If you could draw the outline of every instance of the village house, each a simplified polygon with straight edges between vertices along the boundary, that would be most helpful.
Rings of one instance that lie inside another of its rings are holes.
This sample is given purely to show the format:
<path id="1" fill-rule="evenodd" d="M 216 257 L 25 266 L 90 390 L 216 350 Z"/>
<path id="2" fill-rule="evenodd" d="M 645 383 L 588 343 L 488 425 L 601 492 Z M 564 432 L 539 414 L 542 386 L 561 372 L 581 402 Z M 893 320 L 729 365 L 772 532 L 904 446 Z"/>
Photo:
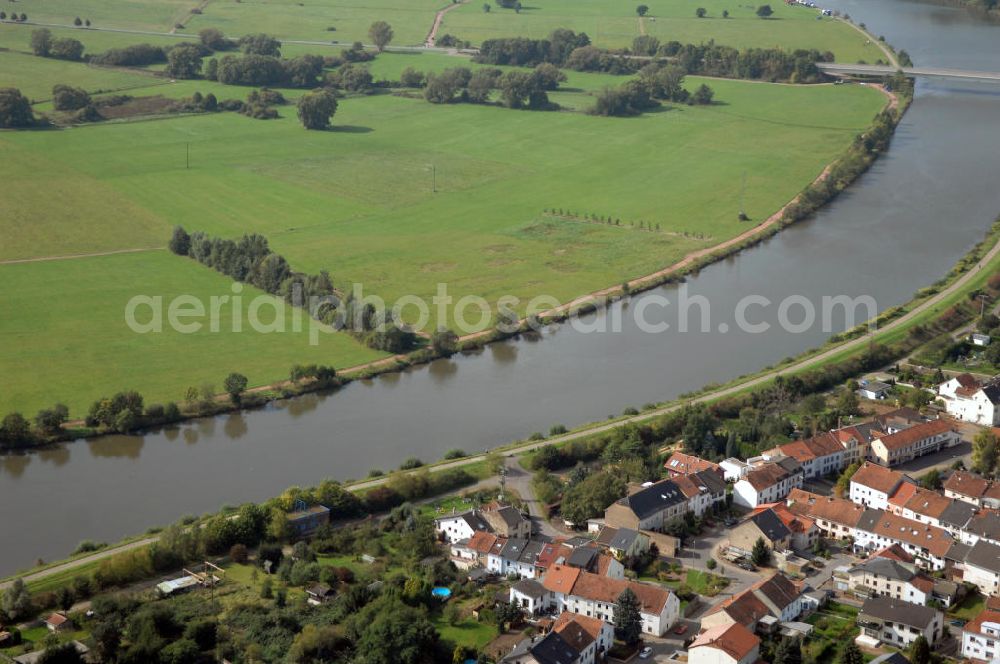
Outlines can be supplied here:
<path id="1" fill-rule="evenodd" d="M 804 608 L 801 590 L 785 574 L 777 573 L 767 579 L 758 582 L 749 588 L 718 604 L 702 618 L 702 628 L 706 629 L 734 623 L 740 624 L 752 631 L 756 631 L 759 622 L 768 617 L 778 622 L 793 621 L 800 616 Z"/>
<path id="2" fill-rule="evenodd" d="M 856 527 L 864 512 L 864 508 L 847 500 L 815 494 L 801 489 L 794 489 L 787 498 L 787 506 L 792 513 L 807 517 L 813 520 L 820 532 L 827 537 L 837 539 L 844 539 L 855 536 Z"/>
<path id="3" fill-rule="evenodd" d="M 795 441 L 777 447 L 765 452 L 763 456 L 769 459 L 773 458 L 788 457 L 795 459 L 802 468 L 804 479 L 819 477 L 824 477 L 841 470 L 847 465 L 845 448 L 834 434 L 830 432 L 825 432 L 807 439 Z"/>
<path id="4" fill-rule="evenodd" d="M 973 584 L 986 596 L 1000 595 L 1000 546 L 980 539 L 966 554 L 962 566 L 962 581 Z"/>
<path id="5" fill-rule="evenodd" d="M 966 623 L 962 629 L 961 654 L 966 659 L 993 664 L 1000 664 L 1000 611 L 986 607 L 974 619 Z"/>
<path id="6" fill-rule="evenodd" d="M 724 479 L 728 482 L 735 482 L 744 477 L 751 467 L 744 461 L 736 458 L 727 458 L 719 464 L 723 472 Z"/>
<path id="7" fill-rule="evenodd" d="M 329 524 L 330 509 L 322 505 L 307 506 L 304 502 L 298 500 L 294 510 L 286 514 L 286 519 L 288 526 L 289 534 L 293 539 L 307 537 L 323 526 Z"/>
<path id="8" fill-rule="evenodd" d="M 688 511 L 692 512 L 697 516 L 701 516 L 718 506 L 725 505 L 727 484 L 721 476 L 712 471 L 706 470 L 686 475 L 677 476 L 673 480 L 688 501 Z"/>
<path id="9" fill-rule="evenodd" d="M 910 461 L 923 455 L 933 453 L 960 443 L 960 436 L 953 429 L 951 424 L 944 420 L 939 419 L 917 424 L 897 432 L 878 437 L 870 444 L 871 456 L 882 465 L 889 467 Z M 997 394 L 1000 395 L 1000 387 Z"/>
<path id="10" fill-rule="evenodd" d="M 848 589 L 861 597 L 871 597 L 880 596 L 922 605 L 926 605 L 933 596 L 934 580 L 917 570 L 914 564 L 876 555 L 865 561 L 850 568 L 847 573 Z"/>
<path id="11" fill-rule="evenodd" d="M 306 589 L 307 603 L 311 605 L 318 606 L 326 603 L 332 600 L 336 594 L 333 588 L 326 584 L 321 583 L 312 586 Z"/>
<path id="12" fill-rule="evenodd" d="M 502 537 L 527 539 L 531 537 L 532 531 L 532 525 L 530 519 L 526 518 L 521 512 L 509 505 L 494 505 L 486 507 L 480 511 L 480 515 L 489 525 L 492 532 Z"/>
<path id="13" fill-rule="evenodd" d="M 812 519 L 793 513 L 784 503 L 774 503 L 760 506 L 754 510 L 748 518 L 730 531 L 730 545 L 749 553 L 759 537 L 763 537 L 768 546 L 773 550 L 784 550 L 801 551 L 811 549 L 819 536 L 819 529 Z"/>
<path id="14" fill-rule="evenodd" d="M 710 471 L 722 478 L 724 473 L 721 467 L 717 464 L 683 452 L 674 452 L 667 460 L 664 464 L 669 479 L 675 479 L 676 477 L 690 475 L 703 471 Z"/>
<path id="15" fill-rule="evenodd" d="M 971 472 L 956 470 L 947 479 L 943 485 L 944 495 L 948 497 L 966 502 L 977 507 L 982 505 L 984 496 L 989 488 L 991 482 Z"/>
<path id="16" fill-rule="evenodd" d="M 474 567 L 487 567 L 488 555 L 495 545 L 498 539 L 494 534 L 484 531 L 477 531 L 468 540 L 462 540 L 451 545 L 451 558 L 458 569 L 468 569 Z"/>
<path id="17" fill-rule="evenodd" d="M 922 634 L 932 646 L 941 638 L 943 629 L 943 616 L 942 612 L 932 608 L 885 597 L 874 597 L 866 600 L 857 617 L 857 623 L 861 629 L 860 642 L 875 642 L 903 649 L 907 648 Z"/>
<path id="18" fill-rule="evenodd" d="M 748 629 L 738 622 L 726 625 L 720 625 L 706 630 L 697 636 L 688 648 L 688 664 L 756 664 L 760 658 L 760 639 Z"/>
<path id="19" fill-rule="evenodd" d="M 803 481 L 803 473 L 800 464 L 789 456 L 776 461 L 767 462 L 749 470 L 744 478 L 737 481 L 734 487 L 734 503 L 749 508 L 755 508 L 761 504 L 778 502 L 786 497 L 793 488 L 801 488 Z"/>
<path id="20" fill-rule="evenodd" d="M 889 509 L 889 499 L 904 482 L 915 484 L 906 475 L 870 462 L 865 462 L 855 473 L 851 478 L 849 498 L 854 503 L 868 507 L 883 510 Z"/>
<path id="21" fill-rule="evenodd" d="M 964 544 L 973 545 L 982 539 L 1000 546 L 1000 514 L 990 511 L 984 511 L 973 516 L 959 533 L 959 539 Z"/>
<path id="22" fill-rule="evenodd" d="M 477 510 L 472 510 L 461 513 L 434 518 L 435 531 L 444 537 L 449 544 L 471 539 L 476 532 L 491 532 L 491 528 L 488 522 L 480 516 Z"/>
<path id="23" fill-rule="evenodd" d="M 632 591 L 639 599 L 643 633 L 661 636 L 679 619 L 680 601 L 674 593 L 660 586 L 621 579 L 614 579 L 570 567 L 555 564 L 542 579 L 542 584 L 549 593 L 547 606 L 560 612 L 567 611 L 612 622 L 616 602 L 626 587 Z"/>
<path id="24" fill-rule="evenodd" d="M 900 516 L 922 523 L 928 523 L 935 526 L 941 527 L 941 518 L 954 501 L 934 491 L 914 486 L 912 495 L 905 501 L 900 512 Z"/>
<path id="25" fill-rule="evenodd" d="M 579 647 L 581 654 L 580 664 L 591 664 L 595 661 L 601 660 L 614 643 L 614 629 L 612 625 L 600 619 L 586 616 L 567 611 L 559 615 L 551 631 L 559 634 L 570 643 Z M 589 653 L 583 646 L 588 645 Z"/>
<path id="26" fill-rule="evenodd" d="M 599 533 L 595 541 L 596 544 L 605 548 L 618 560 L 634 559 L 648 551 L 650 547 L 650 538 L 636 530 L 628 528 L 617 528 L 605 526 Z"/>
<path id="27" fill-rule="evenodd" d="M 913 556 L 917 564 L 931 570 L 943 570 L 946 566 L 945 557 L 954 542 L 948 532 L 940 528 L 918 522 L 880 510 L 869 509 L 864 512 L 855 529 L 854 547 L 856 551 L 876 551 L 895 544 L 899 545 L 909 554 Z"/>
<path id="28" fill-rule="evenodd" d="M 682 516 L 688 509 L 688 500 L 673 480 L 663 480 L 650 485 L 636 488 L 630 487 L 631 494 L 606 507 L 604 518 L 606 525 L 618 528 L 629 528 L 635 530 L 660 530 L 673 519 Z"/>
<path id="29" fill-rule="evenodd" d="M 548 633 L 541 637 L 529 637 L 517 644 L 513 650 L 500 660 L 501 664 L 593 664 L 601 660 L 613 642 L 614 632 L 610 625 L 601 621 L 565 611 L 559 618 Z"/>
<path id="30" fill-rule="evenodd" d="M 944 402 L 947 413 L 956 419 L 985 426 L 997 426 L 1000 422 L 1000 377 L 994 377 L 985 383 L 981 383 L 967 374 L 963 374 L 940 385 L 938 389 L 938 396 Z"/>
<path id="31" fill-rule="evenodd" d="M 73 623 L 64 613 L 56 612 L 49 615 L 44 622 L 46 627 L 50 632 L 57 633 L 68 631 L 72 631 L 74 627 Z"/>

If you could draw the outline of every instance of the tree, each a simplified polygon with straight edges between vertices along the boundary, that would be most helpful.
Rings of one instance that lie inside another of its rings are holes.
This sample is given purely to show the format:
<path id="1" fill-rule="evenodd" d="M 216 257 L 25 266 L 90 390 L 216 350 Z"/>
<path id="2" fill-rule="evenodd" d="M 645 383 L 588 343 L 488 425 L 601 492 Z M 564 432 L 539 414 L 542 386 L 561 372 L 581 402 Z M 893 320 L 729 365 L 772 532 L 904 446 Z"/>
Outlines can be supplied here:
<path id="1" fill-rule="evenodd" d="M 638 599 L 632 590 L 627 587 L 618 597 L 614 608 L 613 619 L 615 638 L 624 642 L 631 647 L 639 642 L 642 632 L 642 621 Z"/>
<path id="2" fill-rule="evenodd" d="M 50 48 L 49 56 L 54 58 L 66 60 L 77 61 L 82 59 L 84 48 L 83 44 L 79 40 L 68 38 L 60 38 L 52 41 Z"/>
<path id="3" fill-rule="evenodd" d="M 431 343 L 432 347 L 436 353 L 447 356 L 453 354 L 458 349 L 458 336 L 453 330 L 441 327 L 431 335 Z"/>
<path id="4" fill-rule="evenodd" d="M 603 514 L 605 509 L 624 494 L 625 490 L 624 480 L 617 473 L 605 472 L 600 472 L 593 474 L 566 490 L 561 505 L 561 512 L 564 519 L 572 523 L 584 523 L 588 519 Z"/>
<path id="5" fill-rule="evenodd" d="M 5 416 L 0 423 L 0 448 L 15 448 L 24 446 L 32 442 L 30 427 L 28 420 L 19 412 L 13 412 Z"/>
<path id="6" fill-rule="evenodd" d="M 305 128 L 311 130 L 322 130 L 330 126 L 331 120 L 337 110 L 338 104 L 332 93 L 325 90 L 307 93 L 300 98 L 298 104 L 298 117 Z"/>
<path id="7" fill-rule="evenodd" d="M 74 20 L 74 26 L 78 27 L 82 26 L 83 22 L 80 17 L 76 17 Z"/>
<path id="8" fill-rule="evenodd" d="M 230 547 L 229 557 L 234 563 L 241 564 L 246 564 L 248 559 L 248 553 L 247 548 L 244 544 L 238 543 Z"/>
<path id="9" fill-rule="evenodd" d="M 168 65 L 166 71 L 170 76 L 180 79 L 189 79 L 196 78 L 202 70 L 202 56 L 199 46 L 189 43 L 182 43 L 171 48 L 167 55 Z"/>
<path id="10" fill-rule="evenodd" d="M 930 664 L 932 658 L 929 644 L 925 636 L 921 635 L 916 638 L 910 647 L 909 661 L 913 664 Z"/>
<path id="11" fill-rule="evenodd" d="M 848 466 L 839 476 L 834 489 L 836 496 L 843 498 L 849 494 L 850 486 L 850 480 L 860 467 L 860 462 L 855 462 Z"/>
<path id="12" fill-rule="evenodd" d="M 764 566 L 769 563 L 771 556 L 771 549 L 767 544 L 763 537 L 759 537 L 754 544 L 751 553 L 751 560 L 755 566 Z"/>
<path id="13" fill-rule="evenodd" d="M 699 18 L 703 18 L 707 15 L 707 11 L 706 9 L 702 7 L 698 7 L 696 10 L 696 16 Z"/>
<path id="14" fill-rule="evenodd" d="M 53 87 L 53 105 L 56 110 L 65 111 L 78 110 L 91 104 L 91 97 L 84 89 L 72 87 L 67 85 L 58 84 Z"/>
<path id="15" fill-rule="evenodd" d="M 729 13 L 728 10 L 723 10 L 722 15 L 723 18 L 725 19 L 729 17 Z"/>
<path id="16" fill-rule="evenodd" d="M 245 35 L 239 39 L 238 44 L 244 53 L 250 55 L 270 56 L 276 58 L 280 57 L 281 42 L 275 38 L 263 33 Z"/>
<path id="17" fill-rule="evenodd" d="M 28 127 L 33 125 L 35 121 L 29 100 L 16 88 L 0 88 L 0 128 L 9 128 Z"/>
<path id="18" fill-rule="evenodd" d="M 637 15 L 641 17 L 646 16 L 649 10 L 648 6 L 644 4 L 641 4 L 636 7 L 636 11 Z"/>
<path id="19" fill-rule="evenodd" d="M 484 3 L 482 7 L 484 13 L 490 13 L 491 9 L 491 7 L 488 3 Z"/>
<path id="20" fill-rule="evenodd" d="M 355 657 L 366 664 L 420 664 L 427 662 L 437 640 L 436 630 L 420 610 L 410 607 L 393 597 L 388 597 L 383 600 L 369 604 L 364 611 L 356 615 L 359 623 L 364 625 L 356 642 Z"/>
<path id="21" fill-rule="evenodd" d="M 73 643 L 63 643 L 46 648 L 39 658 L 36 660 L 38 664 L 83 664 L 84 660 Z"/>
<path id="22" fill-rule="evenodd" d="M 783 638 L 775 650 L 772 664 L 802 664 L 802 655 L 800 641 L 796 638 Z"/>
<path id="23" fill-rule="evenodd" d="M 940 489 L 943 483 L 940 471 L 937 469 L 931 469 L 919 478 L 920 485 L 925 489 L 936 490 Z"/>
<path id="24" fill-rule="evenodd" d="M 68 407 L 63 404 L 57 404 L 49 409 L 44 409 L 39 411 L 35 418 L 35 426 L 38 431 L 44 435 L 52 436 L 58 434 L 61 430 L 62 424 L 67 421 L 69 412 Z"/>
<path id="25" fill-rule="evenodd" d="M 382 20 L 372 23 L 369 29 L 368 34 L 373 44 L 375 44 L 379 52 L 382 52 L 387 45 L 393 40 L 394 33 L 389 23 Z"/>
<path id="26" fill-rule="evenodd" d="M 22 579 L 18 576 L 4 592 L 0 603 L 0 607 L 7 616 L 12 620 L 17 620 L 26 616 L 31 611 L 31 597 L 27 588 Z"/>
<path id="27" fill-rule="evenodd" d="M 306 625 L 293 642 L 287 659 L 294 664 L 322 664 L 326 662 L 339 661 L 342 654 L 349 649 L 350 643 L 344 636 L 341 628 L 335 625 L 326 626 Z"/>
<path id="28" fill-rule="evenodd" d="M 705 84 L 701 84 L 696 90 L 692 97 L 693 103 L 701 105 L 708 105 L 712 103 L 714 95 L 714 90 Z"/>
<path id="29" fill-rule="evenodd" d="M 995 473 L 998 463 L 998 454 L 1000 454 L 1000 442 L 995 434 L 989 429 L 982 429 L 974 438 L 972 448 L 972 469 L 986 476 L 991 476 Z"/>
<path id="30" fill-rule="evenodd" d="M 210 27 L 200 30 L 198 34 L 200 42 L 206 47 L 214 51 L 225 50 L 230 48 L 234 45 L 230 40 L 226 39 L 223 32 L 219 29 Z"/>
<path id="31" fill-rule="evenodd" d="M 181 256 L 185 256 L 189 255 L 191 244 L 191 240 L 190 235 L 186 232 L 184 228 L 178 225 L 174 229 L 170 240 L 168 246 L 171 252 Z"/>
<path id="32" fill-rule="evenodd" d="M 37 56 L 44 57 L 48 57 L 50 52 L 51 46 L 53 40 L 51 30 L 44 28 L 35 30 L 31 33 L 30 44 L 33 53 Z"/>
<path id="33" fill-rule="evenodd" d="M 417 88 L 423 87 L 425 81 L 425 77 L 423 73 L 414 69 L 413 67 L 407 67 L 402 72 L 400 76 L 400 82 L 402 86 Z"/>
<path id="34" fill-rule="evenodd" d="M 855 642 L 852 639 L 848 641 L 840 655 L 839 664 L 864 664 L 864 658 L 862 652 Z"/>
<path id="35" fill-rule="evenodd" d="M 761 18 L 768 18 L 773 14 L 773 10 L 769 4 L 765 4 L 758 7 L 756 11 L 756 15 Z"/>
<path id="36" fill-rule="evenodd" d="M 241 397 L 243 393 L 247 388 L 248 380 L 246 376 L 235 372 L 228 375 L 224 381 L 223 388 L 230 397 L 233 404 L 239 406 L 241 402 Z"/>

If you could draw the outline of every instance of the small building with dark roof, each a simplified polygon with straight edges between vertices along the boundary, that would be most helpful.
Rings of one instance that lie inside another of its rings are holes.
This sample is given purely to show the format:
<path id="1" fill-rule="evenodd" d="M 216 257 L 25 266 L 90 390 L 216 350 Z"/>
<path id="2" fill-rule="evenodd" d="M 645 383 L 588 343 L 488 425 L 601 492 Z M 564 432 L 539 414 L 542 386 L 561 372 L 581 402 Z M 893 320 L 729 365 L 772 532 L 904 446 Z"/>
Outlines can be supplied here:
<path id="1" fill-rule="evenodd" d="M 941 638 L 943 630 L 943 613 L 936 609 L 886 597 L 875 597 L 866 600 L 857 617 L 857 622 L 861 630 L 862 635 L 881 642 L 887 645 L 903 649 L 908 647 L 922 634 L 932 646 Z"/>

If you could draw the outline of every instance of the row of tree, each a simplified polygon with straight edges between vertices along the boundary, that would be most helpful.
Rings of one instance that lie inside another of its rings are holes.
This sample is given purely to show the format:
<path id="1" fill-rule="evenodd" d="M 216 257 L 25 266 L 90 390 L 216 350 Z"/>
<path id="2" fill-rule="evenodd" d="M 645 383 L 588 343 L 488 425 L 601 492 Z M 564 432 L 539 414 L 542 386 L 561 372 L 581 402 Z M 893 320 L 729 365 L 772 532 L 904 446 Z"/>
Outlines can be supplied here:
<path id="1" fill-rule="evenodd" d="M 559 83 L 565 80 L 565 75 L 553 65 L 541 62 L 531 73 L 514 70 L 505 72 L 491 67 L 478 69 L 473 71 L 466 67 L 458 67 L 447 69 L 437 74 L 428 74 L 425 78 L 422 74 L 411 69 L 404 71 L 401 77 L 401 84 L 410 87 L 423 87 L 425 99 L 434 104 L 462 102 L 488 104 L 494 91 L 499 93 L 500 103 L 510 109 L 555 110 L 558 106 L 549 101 L 547 92 L 558 88 Z"/>

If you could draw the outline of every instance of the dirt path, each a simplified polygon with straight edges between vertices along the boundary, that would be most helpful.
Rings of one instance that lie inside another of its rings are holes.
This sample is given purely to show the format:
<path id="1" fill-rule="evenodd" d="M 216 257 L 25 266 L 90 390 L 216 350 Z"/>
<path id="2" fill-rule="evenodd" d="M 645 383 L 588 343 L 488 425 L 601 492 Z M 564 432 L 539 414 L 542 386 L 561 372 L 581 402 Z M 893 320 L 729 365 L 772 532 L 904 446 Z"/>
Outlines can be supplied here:
<path id="1" fill-rule="evenodd" d="M 638 16 L 638 31 L 641 36 L 645 36 L 646 34 L 645 21 L 643 16 Z"/>
<path id="2" fill-rule="evenodd" d="M 150 247 L 146 248 L 136 248 L 93 253 L 57 256 L 40 257 L 27 259 L 17 259 L 0 261 L 0 265 L 7 265 L 42 262 L 67 260 L 133 253 L 137 253 L 162 250 L 166 247 Z"/>
<path id="3" fill-rule="evenodd" d="M 434 48 L 437 34 L 443 20 L 445 14 L 459 7 L 464 4 L 464 0 L 457 2 L 453 2 L 437 12 L 432 26 L 424 43 L 425 47 Z"/>

